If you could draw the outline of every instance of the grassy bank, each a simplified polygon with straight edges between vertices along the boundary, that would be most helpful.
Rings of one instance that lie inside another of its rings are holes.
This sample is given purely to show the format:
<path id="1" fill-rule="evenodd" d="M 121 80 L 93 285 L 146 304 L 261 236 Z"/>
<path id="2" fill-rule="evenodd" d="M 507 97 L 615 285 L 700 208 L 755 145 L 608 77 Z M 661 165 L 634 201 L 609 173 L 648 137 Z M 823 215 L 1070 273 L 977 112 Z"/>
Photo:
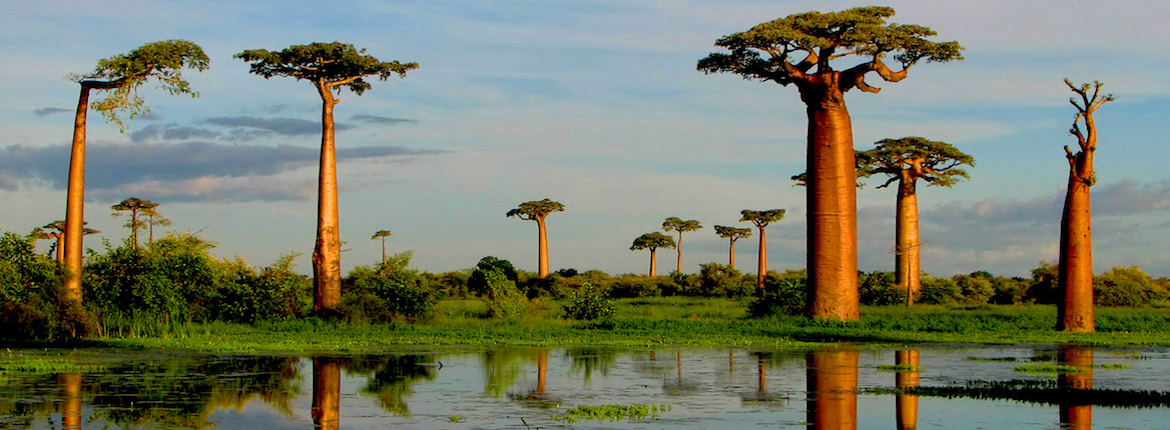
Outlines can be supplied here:
<path id="1" fill-rule="evenodd" d="M 893 344 L 936 343 L 1009 344 L 1053 344 L 1074 343 L 1098 346 L 1170 346 L 1170 308 L 1099 308 L 1097 315 L 1099 332 L 1088 335 L 1053 332 L 1056 309 L 1052 306 L 974 306 L 863 307 L 862 321 L 851 323 L 824 322 L 789 316 L 760 319 L 744 318 L 744 302 L 728 299 L 654 298 L 620 300 L 614 317 L 599 321 L 571 321 L 559 318 L 560 304 L 546 301 L 523 317 L 506 319 L 483 319 L 486 307 L 477 300 L 454 300 L 441 302 L 430 319 L 409 323 L 357 326 L 311 319 L 287 322 L 250 325 L 218 323 L 191 326 L 185 337 L 103 340 L 100 344 L 111 346 L 179 349 L 221 352 L 349 352 L 385 350 L 413 346 L 466 345 L 492 345 L 653 347 L 657 346 L 791 348 L 840 343 Z"/>

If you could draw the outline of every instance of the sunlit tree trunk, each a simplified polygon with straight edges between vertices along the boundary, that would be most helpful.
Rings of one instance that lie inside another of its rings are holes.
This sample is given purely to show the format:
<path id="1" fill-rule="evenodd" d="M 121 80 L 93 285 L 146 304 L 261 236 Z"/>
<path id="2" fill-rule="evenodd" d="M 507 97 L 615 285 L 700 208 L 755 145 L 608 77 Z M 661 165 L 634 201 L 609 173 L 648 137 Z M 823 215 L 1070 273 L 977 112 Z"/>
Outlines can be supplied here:
<path id="1" fill-rule="evenodd" d="M 81 285 L 84 212 L 84 187 L 87 115 L 90 86 L 82 81 L 75 120 L 68 178 L 64 238 L 59 247 L 63 248 L 65 276 L 64 283 L 64 299 L 82 304 L 82 290 Z"/>
<path id="2" fill-rule="evenodd" d="M 907 293 L 907 305 L 912 305 L 921 288 L 920 251 L 919 223 L 916 187 L 916 180 L 909 170 L 903 170 L 900 175 L 897 199 L 896 218 L 895 283 Z"/>
<path id="3" fill-rule="evenodd" d="M 65 373 L 60 375 L 58 379 L 62 389 L 63 404 L 62 405 L 62 428 L 66 430 L 80 430 L 82 426 L 82 375 L 79 373 Z"/>
<path id="4" fill-rule="evenodd" d="M 339 220 L 333 110 L 337 102 L 328 87 L 319 84 L 319 91 L 323 99 L 322 120 L 322 139 L 320 159 L 318 200 L 317 233 L 315 247 L 312 259 L 313 263 L 315 291 L 314 311 L 318 313 L 331 313 L 339 306 L 341 299 L 340 287 L 341 281 Z"/>
<path id="5" fill-rule="evenodd" d="M 919 386 L 919 376 L 920 350 L 901 350 L 896 352 L 896 364 L 898 368 L 895 378 L 896 388 L 905 389 Z M 899 393 L 896 398 L 897 430 L 917 430 L 918 412 L 918 396 L 911 394 Z"/>
<path id="6" fill-rule="evenodd" d="M 656 276 L 656 253 L 655 249 L 650 249 L 650 261 L 649 276 L 652 277 Z"/>
<path id="7" fill-rule="evenodd" d="M 679 236 L 676 248 L 677 254 L 677 258 L 676 271 L 681 273 L 682 265 L 682 252 L 683 236 L 683 232 L 679 230 Z"/>
<path id="8" fill-rule="evenodd" d="M 811 352 L 807 359 L 807 380 L 808 400 L 807 421 L 812 424 L 812 428 L 819 430 L 848 430 L 857 428 L 857 399 L 859 350 L 818 350 Z"/>
<path id="9" fill-rule="evenodd" d="M 765 227 L 763 226 L 758 227 L 759 235 L 758 266 L 757 264 L 757 278 L 758 288 L 762 291 L 765 287 L 765 279 L 767 271 L 767 249 Z"/>
<path id="10" fill-rule="evenodd" d="M 542 278 L 547 277 L 549 273 L 548 247 L 545 217 L 541 216 L 535 218 L 538 226 L 539 235 L 538 246 L 538 276 Z"/>
<path id="11" fill-rule="evenodd" d="M 312 416 L 316 429 L 327 430 L 335 430 L 339 428 L 339 424 L 341 376 L 340 364 L 335 359 L 318 357 L 313 359 L 313 389 Z"/>
<path id="12" fill-rule="evenodd" d="M 735 254 L 734 245 L 735 241 L 731 239 L 729 247 L 729 265 L 733 270 L 735 267 Z"/>
<path id="13" fill-rule="evenodd" d="M 1090 186 L 1074 172 L 1070 175 L 1061 226 L 1061 236 L 1059 284 L 1063 286 L 1063 300 L 1058 302 L 1058 330 L 1085 332 L 1095 332 L 1093 301 L 1092 243 Z M 1076 157 L 1082 159 L 1088 157 Z"/>
<path id="14" fill-rule="evenodd" d="M 1094 354 L 1090 347 L 1066 346 L 1061 349 L 1062 364 L 1075 367 L 1075 372 L 1061 373 L 1058 377 L 1058 387 L 1065 390 L 1091 390 L 1093 386 L 1093 374 Z M 1074 404 L 1063 402 L 1059 405 L 1061 429 L 1091 430 L 1092 422 L 1092 405 Z"/>
<path id="15" fill-rule="evenodd" d="M 856 172 L 851 123 L 838 82 L 839 72 L 820 73 L 809 81 L 798 81 L 802 99 L 806 103 L 808 120 L 807 189 L 808 224 L 807 228 L 808 252 L 807 256 L 809 313 L 813 318 L 847 320 L 860 320 L 857 275 Z"/>

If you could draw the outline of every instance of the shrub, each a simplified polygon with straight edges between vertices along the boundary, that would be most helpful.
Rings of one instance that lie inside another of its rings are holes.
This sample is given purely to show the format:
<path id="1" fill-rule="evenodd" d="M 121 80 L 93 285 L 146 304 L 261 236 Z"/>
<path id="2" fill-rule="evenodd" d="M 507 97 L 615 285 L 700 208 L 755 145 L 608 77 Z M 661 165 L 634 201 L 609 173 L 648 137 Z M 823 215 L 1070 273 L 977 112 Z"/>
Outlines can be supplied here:
<path id="1" fill-rule="evenodd" d="M 804 313 L 806 305 L 806 283 L 803 279 L 788 277 L 769 277 L 765 281 L 765 289 L 761 291 L 757 289 L 755 295 L 748 305 L 748 315 L 755 318 L 777 315 L 800 315 Z"/>
<path id="2" fill-rule="evenodd" d="M 1017 278 L 995 277 L 992 280 L 993 295 L 988 302 L 992 304 L 1019 304 L 1025 302 L 1025 296 L 1028 290 L 1028 281 L 1022 278 Z"/>
<path id="3" fill-rule="evenodd" d="M 394 255 L 374 268 L 367 266 L 356 266 L 347 277 L 343 294 L 342 313 L 353 321 L 388 322 L 396 317 L 417 318 L 424 316 L 435 306 L 437 300 L 433 289 L 427 288 L 426 279 L 416 271 L 407 268 L 413 255 L 412 251 L 408 251 Z"/>
<path id="4" fill-rule="evenodd" d="M 961 295 L 960 302 L 967 304 L 986 304 L 995 293 L 991 280 L 985 277 L 979 276 L 958 275 L 952 278 L 958 287 Z"/>
<path id="5" fill-rule="evenodd" d="M 961 291 L 958 285 L 952 279 L 934 277 L 926 274 L 922 279 L 922 288 L 918 302 L 924 304 L 947 304 L 957 302 L 961 297 Z"/>
<path id="6" fill-rule="evenodd" d="M 895 274 L 891 272 L 872 272 L 868 274 L 862 272 L 859 276 L 859 285 L 860 303 L 868 305 L 894 305 L 906 303 L 906 291 L 895 284 Z"/>
<path id="7" fill-rule="evenodd" d="M 1141 269 L 1136 266 L 1118 266 L 1094 278 L 1094 299 L 1096 304 L 1102 306 L 1139 306 L 1161 302 L 1167 299 L 1167 290 L 1152 279 Z"/>
<path id="8" fill-rule="evenodd" d="M 570 298 L 570 303 L 565 307 L 566 317 L 576 320 L 593 320 L 611 317 L 615 312 L 615 306 L 614 301 L 606 297 L 604 292 L 586 283 L 579 291 L 572 294 Z"/>
<path id="9" fill-rule="evenodd" d="M 506 260 L 497 258 L 490 256 L 486 256 L 479 261 L 467 279 L 467 287 L 469 291 L 482 296 L 487 293 L 488 288 L 486 276 L 489 271 L 499 271 L 506 279 L 516 283 L 519 279 L 519 275 L 510 262 Z"/>
<path id="10" fill-rule="evenodd" d="M 640 298 L 661 296 L 662 292 L 659 286 L 660 282 L 655 278 L 630 274 L 626 274 L 613 279 L 612 285 L 609 291 L 611 296 L 617 298 Z"/>
<path id="11" fill-rule="evenodd" d="M 757 286 L 749 279 L 745 279 L 741 272 L 731 266 L 716 263 L 700 264 L 701 271 L 697 276 L 699 285 L 699 295 L 707 297 L 727 297 L 731 298 L 749 296 Z"/>
<path id="12" fill-rule="evenodd" d="M 518 289 L 515 282 L 511 280 L 500 270 L 487 270 L 482 272 L 485 284 L 484 300 L 488 303 L 488 317 L 505 317 L 518 315 L 527 309 L 528 302 L 526 298 Z"/>
<path id="13" fill-rule="evenodd" d="M 1032 279 L 1025 295 L 1025 300 L 1042 304 L 1055 304 L 1058 299 L 1057 283 L 1058 273 L 1058 269 L 1055 265 L 1041 261 L 1040 266 L 1032 270 Z"/>

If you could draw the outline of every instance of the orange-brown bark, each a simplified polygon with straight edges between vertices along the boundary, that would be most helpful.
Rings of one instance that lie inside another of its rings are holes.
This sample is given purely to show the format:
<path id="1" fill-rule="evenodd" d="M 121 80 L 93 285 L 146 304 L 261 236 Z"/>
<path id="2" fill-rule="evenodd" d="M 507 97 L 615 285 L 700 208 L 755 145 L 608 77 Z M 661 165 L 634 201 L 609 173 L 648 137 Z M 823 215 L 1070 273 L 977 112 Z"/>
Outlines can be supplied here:
<path id="1" fill-rule="evenodd" d="M 897 197 L 896 218 L 895 283 L 907 292 L 907 305 L 912 305 L 921 288 L 919 221 L 916 188 L 916 178 L 912 170 L 902 170 Z"/>
<path id="2" fill-rule="evenodd" d="M 540 395 L 545 393 L 546 389 L 546 384 L 548 364 L 548 350 L 543 349 L 539 352 L 537 360 L 538 368 L 537 388 L 534 394 Z"/>
<path id="3" fill-rule="evenodd" d="M 82 289 L 81 285 L 84 211 L 84 186 L 87 114 L 88 110 L 88 100 L 91 86 L 82 81 L 75 120 L 68 177 L 64 238 L 59 244 L 58 248 L 63 248 L 64 286 L 63 299 L 71 301 L 82 304 Z"/>
<path id="4" fill-rule="evenodd" d="M 1061 373 L 1058 378 L 1058 385 L 1061 389 L 1072 390 L 1089 390 L 1093 388 L 1093 371 L 1094 357 L 1092 348 L 1073 346 L 1064 346 L 1061 351 L 1063 364 L 1075 367 L 1076 372 Z M 1092 405 L 1061 403 L 1059 407 L 1061 429 L 1089 430 L 1092 425 Z"/>
<path id="5" fill-rule="evenodd" d="M 735 254 L 734 245 L 735 241 L 733 238 L 730 242 L 729 249 L 729 265 L 733 270 L 735 267 Z"/>
<path id="6" fill-rule="evenodd" d="M 539 232 L 538 249 L 538 276 L 542 278 L 547 277 L 549 273 L 548 250 L 548 246 L 545 219 L 545 216 L 538 216 L 534 218 L 537 223 Z"/>
<path id="7" fill-rule="evenodd" d="M 766 360 L 764 355 L 760 354 L 758 358 L 758 393 L 766 393 Z"/>
<path id="8" fill-rule="evenodd" d="M 656 251 L 653 247 L 650 250 L 650 261 L 649 276 L 652 277 L 656 276 Z"/>
<path id="9" fill-rule="evenodd" d="M 808 401 L 807 420 L 815 430 L 857 429 L 857 400 L 859 352 L 855 350 L 818 350 L 811 352 L 807 359 L 807 379 Z"/>
<path id="10" fill-rule="evenodd" d="M 844 103 L 839 72 L 829 71 L 797 80 L 802 99 L 807 107 L 808 122 L 807 229 L 808 250 L 807 254 L 809 313 L 813 318 L 845 320 L 859 320 L 859 294 L 857 280 L 856 170 L 850 117 Z"/>
<path id="11" fill-rule="evenodd" d="M 899 368 L 895 378 L 896 388 L 901 389 L 919 386 L 919 350 L 902 350 L 896 352 L 896 364 Z M 897 395 L 896 404 L 897 421 L 896 425 L 898 430 L 913 430 L 917 429 L 918 413 L 918 396 L 903 393 Z"/>
<path id="12" fill-rule="evenodd" d="M 318 357 L 313 359 L 313 398 L 311 415 L 316 429 L 329 430 L 337 430 L 339 426 L 341 375 L 340 365 L 335 359 Z"/>
<path id="13" fill-rule="evenodd" d="M 322 135 L 319 173 L 318 196 L 317 231 L 314 252 L 312 257 L 315 289 L 314 311 L 318 313 L 331 313 L 340 305 L 341 295 L 340 236 L 339 231 L 339 209 L 338 205 L 333 108 L 337 101 L 326 84 L 319 82 L 318 87 L 323 100 L 322 119 Z"/>
<path id="14" fill-rule="evenodd" d="M 64 373 L 59 376 L 59 383 L 61 384 L 63 401 L 62 408 L 62 428 L 66 430 L 80 430 L 82 427 L 82 375 L 78 373 Z"/>
<path id="15" fill-rule="evenodd" d="M 758 226 L 759 234 L 758 264 L 757 266 L 757 280 L 758 288 L 762 291 L 765 287 L 765 281 L 767 270 L 767 251 L 765 226 Z"/>

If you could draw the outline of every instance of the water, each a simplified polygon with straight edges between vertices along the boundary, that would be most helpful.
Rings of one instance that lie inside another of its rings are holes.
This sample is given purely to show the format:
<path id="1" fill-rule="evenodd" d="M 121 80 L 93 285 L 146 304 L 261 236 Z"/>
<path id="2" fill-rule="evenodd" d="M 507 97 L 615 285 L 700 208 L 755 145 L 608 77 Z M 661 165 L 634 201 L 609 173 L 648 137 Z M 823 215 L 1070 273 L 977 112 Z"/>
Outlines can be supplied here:
<path id="1" fill-rule="evenodd" d="M 913 349 L 838 348 L 798 351 L 660 349 L 554 348 L 442 348 L 401 350 L 380 354 L 322 356 L 268 355 L 231 355 L 106 351 L 77 354 L 77 361 L 104 365 L 104 371 L 57 374 L 14 373 L 0 378 L 0 428 L 218 428 L 222 429 L 385 428 L 453 429 L 540 428 L 679 428 L 953 429 L 1162 428 L 1170 427 L 1170 351 L 1158 349 L 1131 350 L 1021 346 L 1017 347 L 928 347 Z M 670 409 L 650 419 L 564 423 L 553 418 L 579 405 L 666 403 Z M 916 387 L 932 396 L 901 394 L 894 389 Z M 29 355 L 54 355 L 62 351 L 12 351 Z M 1102 406 L 1139 403 L 1145 408 Z M 1011 383 L 1007 391 L 994 383 Z"/>

